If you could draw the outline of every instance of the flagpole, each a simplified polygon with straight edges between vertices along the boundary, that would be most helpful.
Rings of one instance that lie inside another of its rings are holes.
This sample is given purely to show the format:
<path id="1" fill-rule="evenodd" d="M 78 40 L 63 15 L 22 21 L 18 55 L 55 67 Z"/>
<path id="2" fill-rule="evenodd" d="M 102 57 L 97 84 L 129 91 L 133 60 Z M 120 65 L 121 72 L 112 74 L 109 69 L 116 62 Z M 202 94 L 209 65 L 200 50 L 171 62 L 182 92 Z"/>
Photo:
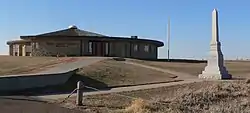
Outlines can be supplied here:
<path id="1" fill-rule="evenodd" d="M 167 58 L 168 56 L 168 61 L 170 61 L 170 16 L 168 19 L 168 27 L 167 40 L 167 53 L 168 51 L 167 56 L 168 54 Z"/>

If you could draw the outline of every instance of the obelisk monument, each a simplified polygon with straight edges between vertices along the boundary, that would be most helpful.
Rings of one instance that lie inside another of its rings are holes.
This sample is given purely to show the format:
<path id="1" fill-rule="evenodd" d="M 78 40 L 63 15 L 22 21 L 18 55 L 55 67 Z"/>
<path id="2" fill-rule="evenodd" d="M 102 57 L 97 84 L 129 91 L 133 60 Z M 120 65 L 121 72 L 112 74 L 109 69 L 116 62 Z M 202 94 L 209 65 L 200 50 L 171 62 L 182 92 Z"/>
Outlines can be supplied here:
<path id="1" fill-rule="evenodd" d="M 218 18 L 218 13 L 216 9 L 214 9 L 212 13 L 212 38 L 210 44 L 210 54 L 207 60 L 207 66 L 206 66 L 204 71 L 199 76 L 199 78 L 210 79 L 228 79 L 232 78 L 230 74 L 228 74 L 228 72 L 225 66 L 224 65 L 224 60 L 223 55 L 221 49 L 221 44 L 219 40 L 219 35 Z"/>

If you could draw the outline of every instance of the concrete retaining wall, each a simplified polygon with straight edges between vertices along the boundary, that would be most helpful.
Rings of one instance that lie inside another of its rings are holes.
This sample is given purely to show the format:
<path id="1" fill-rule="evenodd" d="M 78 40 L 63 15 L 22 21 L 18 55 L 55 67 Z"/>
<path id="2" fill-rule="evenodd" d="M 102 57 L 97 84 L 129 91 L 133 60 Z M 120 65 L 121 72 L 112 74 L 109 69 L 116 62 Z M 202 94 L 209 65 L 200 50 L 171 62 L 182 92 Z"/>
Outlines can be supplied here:
<path id="1" fill-rule="evenodd" d="M 0 91 L 15 91 L 27 89 L 31 88 L 42 87 L 53 85 L 58 85 L 63 84 L 78 70 L 76 69 L 72 70 L 66 71 L 65 72 L 51 73 L 43 73 L 31 74 L 19 75 L 1 76 L 0 79 Z"/>

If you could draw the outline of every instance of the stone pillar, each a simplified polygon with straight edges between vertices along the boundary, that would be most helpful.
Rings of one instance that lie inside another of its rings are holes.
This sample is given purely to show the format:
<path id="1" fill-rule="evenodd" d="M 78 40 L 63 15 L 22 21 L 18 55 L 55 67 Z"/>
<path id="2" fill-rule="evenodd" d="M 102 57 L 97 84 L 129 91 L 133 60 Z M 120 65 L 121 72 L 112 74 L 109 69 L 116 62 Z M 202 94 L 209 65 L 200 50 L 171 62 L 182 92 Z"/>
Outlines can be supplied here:
<path id="1" fill-rule="evenodd" d="M 13 44 L 10 44 L 9 47 L 9 54 L 10 56 L 14 56 L 13 53 Z"/>
<path id="2" fill-rule="evenodd" d="M 199 76 L 199 78 L 212 79 L 230 79 L 231 77 L 231 76 L 228 72 L 225 66 L 224 65 L 224 60 L 223 55 L 221 49 L 221 44 L 219 40 L 218 19 L 218 13 L 216 9 L 214 9 L 212 13 L 212 38 L 210 44 L 210 55 L 207 61 L 207 66 L 206 66 L 204 71 Z"/>
<path id="3" fill-rule="evenodd" d="M 24 45 L 26 44 L 22 45 L 22 56 L 26 56 L 26 45 Z"/>
<path id="4" fill-rule="evenodd" d="M 18 56 L 22 56 L 23 48 L 22 44 L 18 44 Z"/>

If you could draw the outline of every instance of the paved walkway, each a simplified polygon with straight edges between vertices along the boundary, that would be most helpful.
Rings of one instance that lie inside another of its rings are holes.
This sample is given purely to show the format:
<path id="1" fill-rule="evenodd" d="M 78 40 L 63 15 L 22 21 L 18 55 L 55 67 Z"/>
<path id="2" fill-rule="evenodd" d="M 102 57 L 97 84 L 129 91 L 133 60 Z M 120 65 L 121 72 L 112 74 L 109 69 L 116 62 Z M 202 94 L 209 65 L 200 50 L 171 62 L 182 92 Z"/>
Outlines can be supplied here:
<path id="1" fill-rule="evenodd" d="M 148 89 L 163 87 L 170 86 L 185 84 L 197 82 L 201 82 L 203 80 L 198 80 L 188 79 L 183 81 L 177 82 L 163 83 L 155 84 L 145 85 L 133 86 L 125 87 L 113 88 L 109 90 L 103 90 L 90 92 L 86 92 L 82 95 L 93 95 L 102 94 L 115 93 L 128 91 L 132 91 Z M 69 94 L 59 94 L 57 95 L 52 95 L 36 96 L 30 96 L 33 98 L 39 98 L 44 99 L 50 101 L 56 100 L 58 99 L 62 99 L 66 98 Z M 76 93 L 72 94 L 74 95 L 70 95 L 72 96 L 76 96 Z"/>
<path id="2" fill-rule="evenodd" d="M 184 79 L 182 80 L 189 79 L 197 79 L 197 77 L 196 76 L 185 73 L 178 72 L 167 69 L 157 68 L 159 67 L 150 66 L 138 63 L 136 63 L 128 61 L 129 62 L 125 62 L 125 63 L 138 66 L 151 69 L 163 72 L 169 73 L 174 75 L 177 76 L 177 79 Z"/>
<path id="3" fill-rule="evenodd" d="M 135 86 L 123 87 L 113 88 L 109 90 L 96 91 L 90 92 L 85 92 L 84 95 L 90 95 L 103 94 L 112 93 L 128 91 L 133 91 L 138 90 L 149 89 L 163 87 L 177 85 L 189 83 L 199 82 L 203 81 L 199 79 L 194 76 L 187 74 L 174 71 L 160 68 L 150 66 L 136 63 L 132 62 L 128 62 L 126 61 L 125 63 L 134 65 L 139 66 L 156 70 L 172 74 L 178 76 L 176 79 L 180 80 L 184 80 L 185 81 L 175 82 L 163 83 L 155 84 L 143 85 Z M 54 100 L 66 98 L 69 94 L 58 94 L 56 95 L 52 95 L 36 96 L 36 97 L 45 99 L 46 100 Z M 77 95 L 75 94 L 71 95 L 73 96 Z"/>

